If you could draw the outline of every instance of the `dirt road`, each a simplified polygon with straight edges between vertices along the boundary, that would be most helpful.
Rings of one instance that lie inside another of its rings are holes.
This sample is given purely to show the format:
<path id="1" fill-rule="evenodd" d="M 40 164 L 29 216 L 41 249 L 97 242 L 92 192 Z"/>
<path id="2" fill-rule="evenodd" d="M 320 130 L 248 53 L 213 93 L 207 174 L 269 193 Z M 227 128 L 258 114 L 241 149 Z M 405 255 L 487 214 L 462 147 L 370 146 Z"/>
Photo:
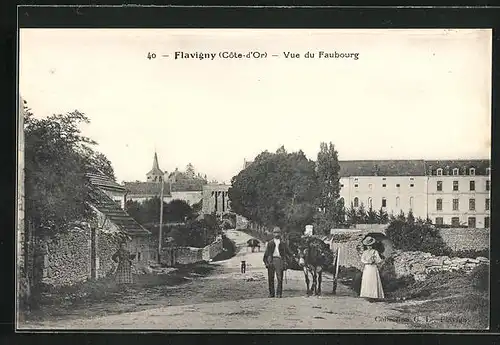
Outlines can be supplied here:
<path id="1" fill-rule="evenodd" d="M 262 252 L 251 253 L 244 245 L 250 236 L 240 231 L 228 230 L 226 235 L 239 246 L 240 250 L 236 256 L 226 261 L 212 263 L 216 268 L 212 274 L 206 277 L 193 277 L 191 281 L 183 285 L 146 293 L 135 296 L 133 300 L 123 301 L 110 313 L 95 313 L 76 311 L 71 317 L 65 316 L 61 318 L 25 324 L 23 328 L 78 329 L 152 329 L 160 330 L 177 329 L 348 329 L 396 329 L 407 328 L 405 323 L 391 321 L 388 319 L 401 318 L 400 314 L 384 303 L 370 303 L 355 296 L 352 291 L 339 283 L 336 296 L 332 295 L 332 279 L 327 275 L 323 280 L 323 293 L 321 297 L 305 297 L 306 289 L 302 271 L 287 271 L 284 287 L 283 298 L 267 298 L 267 273 L 262 261 Z M 247 261 L 247 273 L 240 273 L 240 260 Z"/>

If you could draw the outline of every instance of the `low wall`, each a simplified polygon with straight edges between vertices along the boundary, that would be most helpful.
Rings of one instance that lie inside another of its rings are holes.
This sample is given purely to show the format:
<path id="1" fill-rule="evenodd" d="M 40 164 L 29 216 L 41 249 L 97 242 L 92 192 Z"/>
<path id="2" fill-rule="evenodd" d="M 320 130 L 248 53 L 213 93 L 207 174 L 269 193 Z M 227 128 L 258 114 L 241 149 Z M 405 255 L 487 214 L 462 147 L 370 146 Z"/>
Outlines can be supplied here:
<path id="1" fill-rule="evenodd" d="M 202 248 L 186 247 L 182 247 L 180 248 L 176 248 L 177 252 L 176 261 L 177 264 L 185 264 L 183 265 L 195 263 L 203 261 L 203 250 Z"/>
<path id="2" fill-rule="evenodd" d="M 168 247 L 162 249 L 161 262 L 163 265 L 170 266 L 174 266 L 178 264 L 191 264 L 204 261 L 209 261 L 223 251 L 223 243 L 222 239 L 217 239 L 217 240 L 203 248 L 187 247 Z"/>
<path id="3" fill-rule="evenodd" d="M 356 224 L 354 227 L 354 229 L 359 230 L 369 230 L 373 232 L 381 232 L 385 234 L 385 231 L 388 226 L 388 224 Z"/>
<path id="4" fill-rule="evenodd" d="M 481 250 L 489 248 L 490 234 L 490 229 L 484 228 L 440 228 L 439 231 L 445 243 L 453 250 Z"/>
<path id="5" fill-rule="evenodd" d="M 223 251 L 223 243 L 222 239 L 218 239 L 218 240 L 203 248 L 202 252 L 202 256 L 203 260 L 208 261 L 209 261 L 215 257 Z"/>
<path id="6" fill-rule="evenodd" d="M 451 258 L 447 256 L 435 256 L 429 253 L 417 251 L 410 252 L 396 251 L 393 256 L 394 268 L 396 277 L 413 276 L 415 280 L 422 281 L 426 279 L 429 274 L 437 272 L 456 271 L 462 270 L 466 271 L 470 271 L 481 264 L 489 264 L 489 260 L 485 257 L 471 258 Z"/>

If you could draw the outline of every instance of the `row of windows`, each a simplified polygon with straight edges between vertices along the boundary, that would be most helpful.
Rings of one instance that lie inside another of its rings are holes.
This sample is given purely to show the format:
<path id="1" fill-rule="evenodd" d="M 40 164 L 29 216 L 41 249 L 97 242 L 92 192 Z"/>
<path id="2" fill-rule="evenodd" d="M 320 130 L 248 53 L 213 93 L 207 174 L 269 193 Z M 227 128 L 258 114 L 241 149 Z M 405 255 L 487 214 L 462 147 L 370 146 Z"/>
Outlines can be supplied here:
<path id="1" fill-rule="evenodd" d="M 460 211 L 459 199 L 452 199 L 452 211 Z M 469 211 L 476 211 L 476 199 L 472 198 L 469 201 Z M 436 211 L 443 211 L 443 199 L 436 199 Z M 490 200 L 491 199 L 487 198 L 484 205 L 485 211 L 490 211 Z M 360 207 L 360 202 L 358 197 L 353 198 L 353 207 Z M 382 199 L 382 207 L 387 207 L 387 200 L 384 196 Z M 409 198 L 410 209 L 412 209 L 414 202 L 414 197 Z M 372 208 L 373 206 L 372 198 L 368 198 L 368 208 Z M 396 196 L 396 207 L 400 207 L 400 198 Z"/>
<path id="2" fill-rule="evenodd" d="M 472 199 L 469 199 L 469 211 L 475 211 L 476 209 L 476 201 L 474 198 L 470 198 Z M 438 211 L 442 211 L 443 209 L 443 199 L 436 199 L 436 210 Z M 459 199 L 453 199 L 452 202 L 452 210 L 455 211 L 459 211 Z M 490 200 L 491 199 L 487 198 L 484 205 L 485 211 L 489 211 L 490 209 Z"/>
<path id="3" fill-rule="evenodd" d="M 458 168 L 454 168 L 453 170 L 452 168 L 452 175 L 456 176 L 459 175 L 459 170 Z M 442 168 L 438 168 L 436 171 L 436 175 L 441 176 L 443 175 L 443 170 Z M 470 168 L 469 171 L 469 175 L 474 176 L 475 174 L 476 169 L 474 168 Z M 490 173 L 490 168 L 487 168 L 486 170 L 486 174 L 489 175 Z"/>
<path id="4" fill-rule="evenodd" d="M 358 207 L 360 206 L 360 202 L 358 197 L 355 197 L 353 200 L 353 205 L 354 207 Z M 382 207 L 387 207 L 387 200 L 384 196 L 382 199 Z M 410 209 L 413 208 L 414 198 L 410 196 L 409 201 L 410 205 Z M 368 208 L 372 208 L 373 207 L 372 198 L 368 198 Z M 398 197 L 396 197 L 396 207 L 399 207 L 400 205 L 400 198 Z"/>
<path id="5" fill-rule="evenodd" d="M 468 217 L 468 227 L 473 228 L 477 227 L 476 226 L 476 217 Z M 451 225 L 454 226 L 460 226 L 460 221 L 459 217 L 452 217 L 451 220 Z M 488 216 L 484 217 L 484 224 L 486 228 L 490 228 L 490 218 L 491 217 Z M 443 217 L 436 217 L 435 220 L 435 224 L 438 225 L 442 225 L 444 224 L 443 219 Z"/>
<path id="6" fill-rule="evenodd" d="M 475 181 L 471 180 L 473 181 L 469 181 L 469 191 L 474 191 L 476 190 L 476 186 Z M 436 190 L 438 191 L 442 191 L 443 189 L 443 181 L 437 181 L 436 184 Z M 453 181 L 453 191 L 459 191 L 459 181 Z M 490 190 L 490 182 L 491 181 L 487 180 L 485 186 L 485 190 L 488 191 Z"/>
<path id="7" fill-rule="evenodd" d="M 373 188 L 373 184 L 369 183 L 371 184 L 368 184 L 368 188 L 371 190 Z M 354 184 L 354 187 L 357 188 L 359 187 L 359 184 Z M 414 184 L 412 183 L 408 185 L 411 187 L 414 187 Z M 382 187 L 386 188 L 384 187 L 388 186 L 386 184 L 382 184 Z M 400 186 L 399 182 L 397 185 L 396 183 L 396 187 L 399 188 Z M 341 187 L 344 187 L 343 183 L 342 185 L 341 183 Z"/>
<path id="8" fill-rule="evenodd" d="M 469 190 L 472 191 L 476 191 L 476 181 L 471 180 L 473 181 L 469 181 Z M 443 189 L 443 181 L 437 181 L 436 184 L 436 190 L 438 191 L 442 191 Z M 453 181 L 453 191 L 459 191 L 459 181 Z M 490 185 L 490 181 L 488 180 L 486 181 L 485 190 L 489 191 L 491 186 Z M 373 188 L 373 184 L 369 182 L 368 187 L 370 190 Z M 413 182 L 409 184 L 410 187 L 414 187 L 414 186 Z M 357 188 L 359 187 L 359 184 L 354 184 L 354 187 Z M 399 182 L 396 186 L 398 189 L 400 186 Z M 387 185 L 382 183 L 382 187 L 386 187 Z M 341 184 L 341 188 L 343 188 L 345 184 Z"/>

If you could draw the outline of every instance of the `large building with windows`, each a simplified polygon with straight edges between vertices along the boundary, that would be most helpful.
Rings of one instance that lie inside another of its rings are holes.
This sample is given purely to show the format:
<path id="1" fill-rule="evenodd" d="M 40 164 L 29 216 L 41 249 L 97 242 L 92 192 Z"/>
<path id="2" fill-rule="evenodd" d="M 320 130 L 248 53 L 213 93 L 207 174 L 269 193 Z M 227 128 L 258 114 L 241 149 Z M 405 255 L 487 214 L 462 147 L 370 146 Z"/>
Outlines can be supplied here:
<path id="1" fill-rule="evenodd" d="M 490 221 L 490 189 L 491 185 L 490 174 L 490 161 L 427 161 L 428 187 L 428 217 L 436 224 L 449 224 L 457 226 L 466 225 L 472 228 L 488 228 Z"/>
<path id="2" fill-rule="evenodd" d="M 366 209 L 370 208 L 377 210 L 381 208 L 390 214 L 397 214 L 402 211 L 408 213 L 411 209 L 415 217 L 428 218 L 434 223 L 461 226 L 465 225 L 474 228 L 482 228 L 489 227 L 490 219 L 490 160 L 444 160 L 438 161 L 416 160 L 359 160 L 355 161 L 340 161 L 340 180 L 341 188 L 340 195 L 347 207 L 359 208 L 362 203 Z"/>

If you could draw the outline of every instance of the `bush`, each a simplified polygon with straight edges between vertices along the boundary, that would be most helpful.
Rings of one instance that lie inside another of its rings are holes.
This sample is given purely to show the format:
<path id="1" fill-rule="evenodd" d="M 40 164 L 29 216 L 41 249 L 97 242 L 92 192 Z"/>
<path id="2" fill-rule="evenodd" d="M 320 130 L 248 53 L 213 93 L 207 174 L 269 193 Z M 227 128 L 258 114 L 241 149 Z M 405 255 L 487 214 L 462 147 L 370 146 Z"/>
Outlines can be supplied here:
<path id="1" fill-rule="evenodd" d="M 430 253 L 434 255 L 441 256 L 450 255 L 452 251 L 443 240 L 438 229 L 430 224 L 419 219 L 415 221 L 411 213 L 406 217 L 402 216 L 392 219 L 386 231 L 386 235 L 393 243 L 396 248 L 405 251 L 421 251 Z"/>
<path id="2" fill-rule="evenodd" d="M 481 264 L 473 269 L 470 274 L 469 276 L 471 280 L 473 287 L 480 291 L 488 291 L 489 287 L 489 269 L 488 265 L 484 264 Z"/>

